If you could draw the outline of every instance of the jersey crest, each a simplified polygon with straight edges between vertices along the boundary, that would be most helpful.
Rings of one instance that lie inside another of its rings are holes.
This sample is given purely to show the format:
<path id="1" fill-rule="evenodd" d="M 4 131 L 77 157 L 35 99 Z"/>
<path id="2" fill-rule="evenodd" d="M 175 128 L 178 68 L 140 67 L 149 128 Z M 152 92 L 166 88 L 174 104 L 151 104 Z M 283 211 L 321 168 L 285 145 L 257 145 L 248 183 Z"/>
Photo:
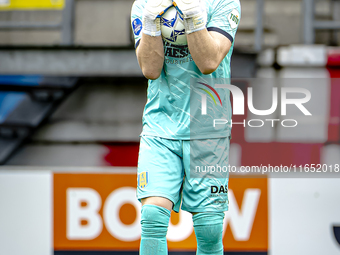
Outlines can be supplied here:
<path id="1" fill-rule="evenodd" d="M 148 172 L 141 172 L 138 176 L 138 187 L 142 189 L 146 187 L 148 183 Z"/>

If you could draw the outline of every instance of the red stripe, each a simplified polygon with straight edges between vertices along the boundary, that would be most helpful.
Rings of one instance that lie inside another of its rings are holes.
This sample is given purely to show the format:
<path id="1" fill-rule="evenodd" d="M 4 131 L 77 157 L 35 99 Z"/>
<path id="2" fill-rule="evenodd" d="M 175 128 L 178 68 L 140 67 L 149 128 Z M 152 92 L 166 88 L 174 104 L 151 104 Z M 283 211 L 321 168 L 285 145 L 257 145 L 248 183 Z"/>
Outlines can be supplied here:
<path id="1" fill-rule="evenodd" d="M 328 69 L 331 79 L 331 83 L 330 104 L 329 122 L 328 129 L 328 141 L 331 142 L 339 142 L 340 140 L 340 78 L 340 69 Z"/>
<path id="2" fill-rule="evenodd" d="M 109 150 L 109 151 L 104 157 L 105 162 L 109 165 L 119 167 L 119 166 L 124 167 L 136 167 L 138 163 L 139 142 L 116 142 L 118 143 L 104 144 Z"/>
<path id="3" fill-rule="evenodd" d="M 336 48 L 334 49 L 330 49 L 328 52 L 327 66 L 332 67 L 340 67 L 340 48 Z"/>
<path id="4" fill-rule="evenodd" d="M 307 164 L 320 164 L 321 160 L 321 150 L 324 144 L 314 144 L 292 143 L 279 143 L 275 142 L 269 143 L 249 143 L 246 142 L 242 143 L 238 143 L 242 148 L 242 153 L 241 166 L 268 166 L 269 164 L 272 166 L 287 166 L 296 165 L 296 167 Z"/>

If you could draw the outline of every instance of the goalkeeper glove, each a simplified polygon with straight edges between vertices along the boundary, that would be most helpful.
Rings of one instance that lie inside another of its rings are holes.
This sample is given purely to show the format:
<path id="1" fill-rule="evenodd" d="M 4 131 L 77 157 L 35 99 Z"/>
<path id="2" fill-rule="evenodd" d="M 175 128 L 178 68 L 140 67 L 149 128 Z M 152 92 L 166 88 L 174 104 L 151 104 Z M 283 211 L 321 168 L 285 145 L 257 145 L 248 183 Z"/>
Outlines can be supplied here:
<path id="1" fill-rule="evenodd" d="M 172 0 L 148 0 L 145 6 L 143 13 L 143 33 L 152 36 L 159 36 L 161 35 L 161 31 L 160 18 L 164 13 L 164 12 L 173 5 Z"/>
<path id="2" fill-rule="evenodd" d="M 207 14 L 204 2 L 204 0 L 173 0 L 173 4 L 176 8 L 184 20 L 184 24 L 187 35 L 188 34 L 198 31 L 199 31 L 205 28 L 207 20 Z"/>

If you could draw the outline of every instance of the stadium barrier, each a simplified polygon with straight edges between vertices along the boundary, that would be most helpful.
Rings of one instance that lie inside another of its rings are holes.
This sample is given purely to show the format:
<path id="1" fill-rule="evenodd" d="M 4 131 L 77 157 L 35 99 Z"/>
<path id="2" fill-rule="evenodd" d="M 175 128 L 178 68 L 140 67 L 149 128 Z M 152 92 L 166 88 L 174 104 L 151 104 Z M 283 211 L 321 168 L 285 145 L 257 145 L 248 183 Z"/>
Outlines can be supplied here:
<path id="1" fill-rule="evenodd" d="M 57 254 L 137 254 L 140 237 L 139 214 L 140 206 L 135 196 L 136 180 L 135 168 L 61 168 L 57 169 L 17 168 L 2 167 L 0 174 L 0 200 L 1 204 L 0 217 L 0 254 L 10 254 L 15 255 L 28 254 L 44 255 Z M 229 189 L 230 211 L 226 213 L 223 239 L 225 250 L 231 254 L 295 254 L 338 254 L 340 249 L 338 232 L 340 223 L 339 213 L 340 207 L 340 178 L 322 179 L 290 178 L 231 178 Z M 178 251 L 194 253 L 196 245 L 190 214 L 182 211 L 178 214 L 172 213 L 168 236 L 169 249 L 173 252 Z"/>

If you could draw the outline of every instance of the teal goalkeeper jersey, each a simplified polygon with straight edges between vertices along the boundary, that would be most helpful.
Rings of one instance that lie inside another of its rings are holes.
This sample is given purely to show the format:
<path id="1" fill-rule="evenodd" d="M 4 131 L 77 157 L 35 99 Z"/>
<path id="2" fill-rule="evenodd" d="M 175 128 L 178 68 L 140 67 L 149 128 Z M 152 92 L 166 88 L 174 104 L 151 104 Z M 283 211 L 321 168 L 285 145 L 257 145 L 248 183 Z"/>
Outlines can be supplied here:
<path id="1" fill-rule="evenodd" d="M 147 92 L 147 100 L 143 115 L 143 130 L 141 135 L 148 135 L 171 139 L 183 140 L 217 138 L 230 136 L 231 130 L 231 125 L 230 125 L 232 113 L 230 99 L 230 92 L 226 89 L 216 88 L 216 84 L 230 84 L 230 63 L 234 44 L 234 40 L 240 19 L 241 8 L 239 0 L 205 0 L 207 15 L 207 22 L 206 27 L 208 31 L 214 31 L 220 33 L 228 38 L 232 43 L 231 49 L 216 70 L 212 73 L 208 75 L 202 74 L 191 57 L 189 50 L 187 46 L 177 46 L 164 41 L 164 50 L 165 58 L 162 72 L 159 78 L 155 80 L 149 80 Z M 132 6 L 131 19 L 136 47 L 138 47 L 142 34 L 143 25 L 142 20 L 143 10 L 147 0 L 136 0 Z"/>

